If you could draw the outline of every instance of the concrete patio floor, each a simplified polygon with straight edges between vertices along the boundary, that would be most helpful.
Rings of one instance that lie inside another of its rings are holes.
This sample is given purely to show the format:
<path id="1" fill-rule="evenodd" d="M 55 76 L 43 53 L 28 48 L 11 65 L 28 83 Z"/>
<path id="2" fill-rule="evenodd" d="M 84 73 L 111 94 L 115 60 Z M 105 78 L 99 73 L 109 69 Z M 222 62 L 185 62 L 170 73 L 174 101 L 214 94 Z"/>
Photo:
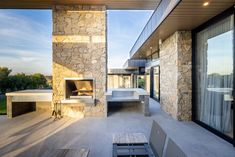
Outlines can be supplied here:
<path id="1" fill-rule="evenodd" d="M 151 99 L 150 104 L 151 117 L 145 117 L 140 113 L 122 111 L 113 113 L 107 118 L 86 118 L 79 120 L 66 117 L 58 121 L 54 121 L 50 118 L 50 113 L 44 112 L 35 112 L 27 114 L 11 119 L 7 119 L 6 116 L 0 116 L 0 156 L 16 156 L 29 157 L 41 155 L 45 150 L 50 149 L 68 148 L 73 149 L 89 148 L 90 150 L 89 157 L 112 157 L 112 138 L 113 134 L 123 132 L 140 132 L 145 134 L 149 138 L 152 121 L 155 120 L 160 124 L 167 133 L 184 151 L 188 156 L 197 157 L 204 157 L 202 156 L 211 157 L 231 157 L 235 156 L 235 149 L 232 145 L 192 122 L 179 122 L 173 119 L 160 109 L 159 104 Z"/>

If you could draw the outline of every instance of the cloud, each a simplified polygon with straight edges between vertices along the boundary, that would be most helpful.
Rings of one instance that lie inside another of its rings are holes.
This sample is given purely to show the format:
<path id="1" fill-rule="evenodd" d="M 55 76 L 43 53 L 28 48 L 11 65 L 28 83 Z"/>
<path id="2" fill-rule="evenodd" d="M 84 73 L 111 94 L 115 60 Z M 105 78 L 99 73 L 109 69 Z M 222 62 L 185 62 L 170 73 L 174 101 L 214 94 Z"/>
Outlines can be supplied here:
<path id="1" fill-rule="evenodd" d="M 28 51 L 15 49 L 4 49 L 0 48 L 0 60 L 1 66 L 6 66 L 12 69 L 13 70 L 12 74 L 14 74 L 20 72 L 29 73 L 27 74 L 37 73 L 39 72 L 47 75 L 51 75 L 52 67 L 52 53 L 45 53 L 32 51 Z"/>
<path id="2" fill-rule="evenodd" d="M 52 62 L 48 60 L 45 61 L 45 58 L 38 59 L 33 61 L 33 62 L 27 59 L 23 61 L 16 58 L 6 57 L 3 58 L 5 59 L 0 61 L 1 63 L 2 64 L 8 67 L 13 70 L 11 74 L 13 74 L 23 72 L 29 74 L 38 73 L 42 73 L 46 75 L 51 75 L 52 67 Z M 16 66 L 16 65 L 20 65 L 21 66 Z"/>
<path id="3" fill-rule="evenodd" d="M 143 29 L 152 13 L 152 11 L 109 11 L 108 14 L 108 56 L 109 54 L 108 63 L 108 67 L 111 68 L 122 68 L 122 67 L 125 62 L 129 57 L 129 53 L 132 47 Z"/>
<path id="4" fill-rule="evenodd" d="M 16 49 L 4 49 L 0 48 L 0 55 L 1 57 L 16 58 L 23 60 L 21 61 L 26 60 L 39 60 L 37 59 L 45 57 L 49 57 L 53 54 L 50 53 L 48 54 L 40 52 L 32 51 L 28 51 Z"/>
<path id="5" fill-rule="evenodd" d="M 52 32 L 52 22 L 50 13 L 49 14 L 37 19 L 39 11 L 32 11 L 28 10 L 19 12 L 12 10 L 0 10 L 0 66 L 7 66 L 13 69 L 13 73 L 19 72 L 23 72 L 30 73 L 39 72 L 47 74 L 51 74 L 52 70 L 52 38 L 51 40 Z M 151 15 L 152 11 L 108 11 L 108 57 L 108 67 L 121 67 L 129 56 L 129 52 L 134 43 Z"/>
<path id="6" fill-rule="evenodd" d="M 39 19 L 33 18 L 39 11 L 26 11 L 16 12 L 13 10 L 0 10 L 0 46 L 1 44 L 0 51 L 0 66 L 6 66 L 12 69 L 13 73 L 22 72 L 29 73 L 33 73 L 40 72 L 46 74 L 51 74 L 52 65 L 52 41 L 51 39 L 52 31 L 50 27 L 47 26 L 52 24 L 50 23 L 46 24 L 43 20 L 51 19 L 50 14 L 43 19 Z"/>
<path id="7" fill-rule="evenodd" d="M 31 46 L 39 47 L 39 46 L 43 48 L 51 46 L 51 28 L 46 26 L 42 24 L 36 19 L 33 20 L 24 16 L 8 11 L 0 11 L 0 39 L 1 43 L 5 41 L 11 41 L 12 45 L 15 43 L 18 44 L 33 45 Z M 44 17 L 47 18 L 51 18 L 49 17 Z"/>
<path id="8" fill-rule="evenodd" d="M 0 18 L 1 30 L 0 32 L 4 35 L 11 36 L 23 39 L 26 39 L 26 37 L 33 38 L 40 37 L 36 39 L 38 39 L 41 41 L 45 41 L 41 39 L 45 39 L 45 34 L 49 32 L 48 31 L 52 30 L 46 26 L 42 24 L 36 19 L 33 20 L 24 16 L 9 12 L 0 11 Z M 37 36 L 34 36 L 36 32 Z M 46 17 L 44 18 L 48 18 L 50 17 Z M 25 36 L 20 36 L 23 35 Z"/>

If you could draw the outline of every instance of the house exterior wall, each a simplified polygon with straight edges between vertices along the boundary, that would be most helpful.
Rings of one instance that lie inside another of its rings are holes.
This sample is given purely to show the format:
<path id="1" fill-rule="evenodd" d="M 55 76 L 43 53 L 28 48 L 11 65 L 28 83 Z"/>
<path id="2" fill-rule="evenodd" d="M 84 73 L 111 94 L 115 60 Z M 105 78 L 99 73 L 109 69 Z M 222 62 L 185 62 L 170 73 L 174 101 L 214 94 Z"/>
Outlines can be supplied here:
<path id="1" fill-rule="evenodd" d="M 84 116 L 105 116 L 105 95 L 107 79 L 106 77 L 107 73 L 106 28 L 106 8 L 103 6 L 97 6 L 75 5 L 70 6 L 62 5 L 57 5 L 53 7 L 53 93 L 53 102 L 64 99 L 64 89 L 65 91 L 64 82 L 65 84 L 64 78 L 95 78 L 95 95 L 96 103 L 95 105 L 77 104 L 69 104 L 73 106 L 70 108 L 79 108 L 84 114 Z"/>
<path id="2" fill-rule="evenodd" d="M 160 66 L 161 70 L 160 77 L 160 102 L 162 106 L 163 109 L 172 116 L 177 119 L 177 114 L 178 110 L 177 105 L 178 98 L 177 97 L 177 40 L 177 34 L 175 33 L 163 42 L 160 46 Z"/>
<path id="3" fill-rule="evenodd" d="M 191 70 L 192 66 L 191 63 L 192 49 L 191 32 L 185 31 L 178 31 L 165 40 L 160 46 L 160 65 L 161 69 L 160 76 L 160 102 L 163 109 L 173 117 L 178 120 L 191 120 L 191 115 L 192 115 L 191 111 L 192 105 L 191 106 L 192 89 Z"/>
<path id="4" fill-rule="evenodd" d="M 178 99 L 178 119 L 181 120 L 191 120 L 192 116 L 192 41 L 191 32 L 184 31 L 186 32 L 180 31 L 182 32 L 178 32 L 178 38 L 177 42 L 178 50 L 178 65 L 177 63 L 178 70 L 177 74 L 178 78 L 177 80 L 178 86 L 178 93 L 177 91 Z"/>

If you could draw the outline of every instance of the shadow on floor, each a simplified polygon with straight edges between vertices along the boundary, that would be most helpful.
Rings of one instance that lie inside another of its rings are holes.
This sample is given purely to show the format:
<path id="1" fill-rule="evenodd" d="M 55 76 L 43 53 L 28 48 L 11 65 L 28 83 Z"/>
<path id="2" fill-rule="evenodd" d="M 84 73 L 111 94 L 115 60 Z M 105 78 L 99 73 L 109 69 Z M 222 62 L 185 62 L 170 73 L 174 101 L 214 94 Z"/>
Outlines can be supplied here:
<path id="1" fill-rule="evenodd" d="M 66 117 L 54 122 L 53 119 L 49 119 L 50 114 L 44 113 L 32 113 L 12 119 L 1 120 L 0 125 L 6 127 L 5 132 L 0 133 L 0 156 L 36 157 L 42 155 L 47 149 L 76 149 L 89 148 L 90 150 L 89 157 L 108 157 L 112 156 L 112 138 L 115 133 L 144 133 L 148 139 L 153 119 L 157 121 L 167 133 L 181 148 L 190 157 L 196 157 L 200 156 L 213 157 L 221 156 L 226 157 L 231 157 L 235 156 L 235 148 L 230 144 L 201 127 L 192 122 L 180 122 L 173 119 L 160 109 L 160 105 L 151 99 L 150 104 L 151 110 L 151 117 L 145 117 L 143 114 L 135 112 L 124 112 L 119 109 L 113 111 L 108 118 L 95 118 L 74 119 Z"/>

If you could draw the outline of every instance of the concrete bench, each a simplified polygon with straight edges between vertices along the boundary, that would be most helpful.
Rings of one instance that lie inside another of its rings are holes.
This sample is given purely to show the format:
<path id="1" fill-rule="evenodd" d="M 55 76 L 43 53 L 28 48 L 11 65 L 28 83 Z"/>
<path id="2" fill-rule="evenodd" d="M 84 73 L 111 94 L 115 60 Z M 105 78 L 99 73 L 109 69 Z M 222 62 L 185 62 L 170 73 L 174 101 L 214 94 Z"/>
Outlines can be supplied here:
<path id="1" fill-rule="evenodd" d="M 145 90 L 138 88 L 129 88 L 127 89 L 121 88 L 117 89 L 109 89 L 106 94 L 106 101 L 107 106 L 106 107 L 108 112 L 108 105 L 110 102 L 113 103 L 115 102 L 126 103 L 132 102 L 138 106 L 140 106 L 142 111 L 146 117 L 150 115 L 149 108 L 149 95 Z"/>
<path id="2" fill-rule="evenodd" d="M 140 101 L 140 98 L 137 92 L 135 91 L 129 91 L 121 90 L 119 91 L 112 91 L 112 96 L 109 100 L 109 102 L 131 102 Z"/>
<path id="3" fill-rule="evenodd" d="M 18 91 L 14 92 L 6 93 L 7 101 L 7 114 L 9 118 L 12 118 L 22 114 L 34 111 L 40 108 L 41 109 L 51 110 L 52 94 L 52 90 L 21 90 L 23 91 Z"/>

